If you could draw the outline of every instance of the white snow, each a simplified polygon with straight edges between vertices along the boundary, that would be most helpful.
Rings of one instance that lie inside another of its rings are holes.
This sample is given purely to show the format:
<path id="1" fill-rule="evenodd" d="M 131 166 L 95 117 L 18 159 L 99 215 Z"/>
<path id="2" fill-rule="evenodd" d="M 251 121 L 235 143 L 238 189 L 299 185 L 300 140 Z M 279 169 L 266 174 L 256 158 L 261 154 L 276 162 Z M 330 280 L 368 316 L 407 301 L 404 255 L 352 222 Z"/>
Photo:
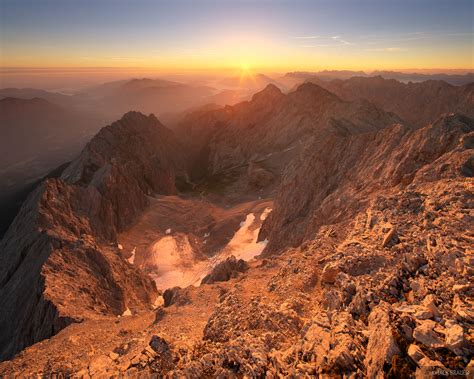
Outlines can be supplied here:
<path id="1" fill-rule="evenodd" d="M 162 238 L 155 242 L 151 250 L 153 258 L 152 261 L 156 269 L 153 276 L 158 289 L 164 289 L 177 286 L 184 287 L 191 285 L 199 285 L 199 278 L 207 273 L 208 261 L 195 261 L 194 257 L 194 253 L 187 236 L 177 235 L 175 236 L 167 236 Z"/>
<path id="2" fill-rule="evenodd" d="M 245 220 L 240 223 L 240 227 L 235 233 L 227 245 L 220 251 L 211 258 L 207 260 L 196 260 L 193 249 L 189 241 L 187 236 L 177 233 L 173 236 L 169 235 L 159 239 L 153 243 L 150 251 L 152 255 L 150 262 L 155 268 L 152 275 L 158 289 L 164 289 L 176 286 L 185 287 L 190 285 L 199 286 L 203 277 L 207 275 L 214 266 L 220 262 L 233 255 L 238 259 L 249 261 L 253 259 L 263 251 L 269 240 L 266 240 L 257 242 L 258 236 L 262 223 L 271 211 L 271 208 L 266 208 L 258 217 L 253 213 L 247 214 Z M 208 238 L 211 233 L 205 233 L 203 237 Z M 171 229 L 166 229 L 166 234 L 171 234 Z M 207 239 L 203 241 L 204 245 L 208 240 Z"/>
<path id="3" fill-rule="evenodd" d="M 249 261 L 253 259 L 262 252 L 268 242 L 269 241 L 263 241 L 257 242 L 258 236 L 260 229 L 260 224 L 258 227 L 254 225 L 256 217 L 253 213 L 249 213 L 244 221 L 240 223 L 240 228 L 234 235 L 223 251 L 223 260 L 228 256 L 233 255 L 238 259 L 242 259 L 246 261 Z M 260 220 L 264 221 L 272 210 L 270 208 L 266 208 L 260 216 Z"/>
<path id="4" fill-rule="evenodd" d="M 131 253 L 132 255 L 131 257 L 126 260 L 131 264 L 134 264 L 136 249 L 136 247 L 134 247 Z"/>
<path id="5" fill-rule="evenodd" d="M 127 309 L 123 312 L 122 316 L 132 316 L 132 314 L 131 310 L 127 307 Z"/>

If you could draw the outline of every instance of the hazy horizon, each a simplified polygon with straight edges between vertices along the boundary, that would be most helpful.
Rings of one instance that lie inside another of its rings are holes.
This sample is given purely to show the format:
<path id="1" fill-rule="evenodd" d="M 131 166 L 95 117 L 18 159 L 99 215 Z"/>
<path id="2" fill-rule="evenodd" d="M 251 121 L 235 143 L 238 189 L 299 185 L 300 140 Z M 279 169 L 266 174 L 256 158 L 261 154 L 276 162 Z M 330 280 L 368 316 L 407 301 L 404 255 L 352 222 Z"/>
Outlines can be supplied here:
<path id="1" fill-rule="evenodd" d="M 125 69 L 129 68 L 166 73 L 251 69 L 257 72 L 318 71 L 327 69 L 342 70 L 473 70 L 473 2 L 468 0 L 457 1 L 455 6 L 450 2 L 440 0 L 392 1 L 380 1 L 366 0 L 357 2 L 344 0 L 330 1 L 215 1 L 207 0 L 196 3 L 186 0 L 172 1 L 80 1 L 21 1 L 1 0 L 0 46 L 2 50 L 0 68 L 104 68 Z"/>
<path id="2" fill-rule="evenodd" d="M 97 67 L 84 67 L 80 68 L 0 68 L 0 88 L 31 88 L 62 92 L 75 92 L 92 86 L 114 81 L 146 78 L 151 79 L 164 79 L 187 83 L 206 83 L 210 80 L 215 80 L 221 78 L 240 76 L 244 72 L 240 69 L 227 69 L 218 71 L 209 69 L 168 72 L 143 68 L 135 68 L 131 67 L 121 68 Z M 292 72 L 309 72 L 317 74 L 326 71 L 342 72 L 347 71 L 362 72 L 367 75 L 372 75 L 382 71 L 387 72 L 394 72 L 406 74 L 435 75 L 443 74 L 450 75 L 464 75 L 474 73 L 474 69 L 400 69 L 394 68 L 385 70 L 306 70 L 272 71 L 257 71 L 252 69 L 246 70 L 244 74 L 253 76 L 261 74 L 273 77 L 279 77 Z"/>

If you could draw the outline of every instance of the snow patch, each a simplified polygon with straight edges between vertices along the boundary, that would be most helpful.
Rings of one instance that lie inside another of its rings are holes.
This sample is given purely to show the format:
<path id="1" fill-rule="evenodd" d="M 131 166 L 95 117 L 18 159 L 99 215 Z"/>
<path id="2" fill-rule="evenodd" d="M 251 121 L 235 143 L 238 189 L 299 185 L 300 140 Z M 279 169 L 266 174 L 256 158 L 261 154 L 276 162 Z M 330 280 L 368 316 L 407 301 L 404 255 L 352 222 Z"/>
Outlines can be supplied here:
<path id="1" fill-rule="evenodd" d="M 134 247 L 131 253 L 132 255 L 131 257 L 126 260 L 131 264 L 134 264 L 136 249 L 136 247 Z"/>
<path id="2" fill-rule="evenodd" d="M 176 237 L 172 236 L 167 236 L 162 238 L 154 243 L 151 250 L 152 258 L 151 262 L 156 269 L 152 275 L 158 289 L 164 290 L 175 286 L 186 287 L 190 285 L 199 285 L 199 278 L 207 273 L 208 265 L 208 261 L 195 261 L 194 257 L 194 253 L 187 236 L 176 235 Z"/>
<path id="3" fill-rule="evenodd" d="M 123 312 L 122 316 L 132 316 L 132 314 L 131 310 L 127 307 L 127 309 Z"/>
<path id="4" fill-rule="evenodd" d="M 256 218 L 253 213 L 249 213 L 246 218 L 240 225 L 240 229 L 235 234 L 223 251 L 223 260 L 228 256 L 233 255 L 238 259 L 242 259 L 246 261 L 249 261 L 261 254 L 268 242 L 268 240 L 257 242 L 261 224 L 257 227 L 255 224 Z M 263 222 L 271 211 L 271 208 L 266 207 L 259 218 Z"/>
<path id="5" fill-rule="evenodd" d="M 184 288 L 191 285 L 199 286 L 202 280 L 212 269 L 215 265 L 233 255 L 238 259 L 249 261 L 261 254 L 269 240 L 257 241 L 262 223 L 273 209 L 266 207 L 261 214 L 250 213 L 246 215 L 245 220 L 241 222 L 240 226 L 226 246 L 211 258 L 206 260 L 196 260 L 195 254 L 187 236 L 179 233 L 170 236 L 171 228 L 165 230 L 167 235 L 155 241 L 149 252 L 151 256 L 147 262 L 152 272 L 152 276 L 159 290 L 163 290 L 177 286 Z M 203 243 L 206 244 L 211 233 L 205 233 Z"/>

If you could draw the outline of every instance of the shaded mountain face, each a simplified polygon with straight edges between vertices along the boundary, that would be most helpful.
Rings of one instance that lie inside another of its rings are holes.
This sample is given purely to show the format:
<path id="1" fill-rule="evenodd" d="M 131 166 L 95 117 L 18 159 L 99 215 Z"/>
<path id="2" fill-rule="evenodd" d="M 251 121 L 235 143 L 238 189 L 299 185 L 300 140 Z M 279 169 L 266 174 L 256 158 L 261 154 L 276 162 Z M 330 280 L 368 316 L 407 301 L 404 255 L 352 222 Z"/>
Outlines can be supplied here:
<path id="1" fill-rule="evenodd" d="M 6 357 L 41 339 L 10 361 L 0 363 L 0 374 L 101 376 L 128 375 L 194 377 L 334 376 L 405 377 L 425 375 L 433 367 L 454 370 L 470 369 L 473 347 L 472 278 L 472 227 L 474 120 L 465 115 L 445 114 L 422 126 L 405 120 L 360 96 L 353 102 L 314 83 L 305 83 L 287 95 L 271 84 L 247 101 L 231 106 L 192 112 L 172 134 L 154 117 L 132 112 L 100 132 L 57 179 L 48 179 L 31 195 L 0 245 L 0 346 L 5 346 L 1 356 Z M 154 275 L 155 282 L 172 287 L 163 292 L 164 305 L 149 309 L 158 292 L 146 272 Z M 428 106 L 419 109 L 416 117 L 423 118 Z M 187 280 L 181 289 L 176 282 L 188 274 Z M 462 102 L 471 102 L 468 87 Z M 200 261 L 192 255 L 200 249 Z"/>
<path id="2" fill-rule="evenodd" d="M 97 118 L 85 116 L 41 98 L 25 99 L 20 99 L 8 97 L 0 100 L 0 113 L 2 162 L 0 168 L 3 172 L 15 165 L 21 165 L 22 162 L 32 160 L 32 158 L 39 158 L 39 160 L 50 161 L 48 169 L 75 155 L 82 148 L 81 143 L 87 142 L 96 131 L 101 121 Z M 66 150 L 75 148 L 70 154 L 65 155 Z M 44 168 L 39 173 L 45 173 Z"/>
<path id="3" fill-rule="evenodd" d="M 127 309 L 150 307 L 157 295 L 154 283 L 125 261 L 119 253 L 116 245 L 117 233 L 135 221 L 138 214 L 146 208 L 151 194 L 171 194 L 175 192 L 174 177 L 180 166 L 179 147 L 172 133 L 153 116 L 148 117 L 132 112 L 125 115 L 122 119 L 100 131 L 77 158 L 66 168 L 59 179 L 47 179 L 31 194 L 0 244 L 0 301 L 2 310 L 0 316 L 1 357 L 5 359 L 29 345 L 54 334 L 67 325 L 91 316 L 120 315 Z"/>
<path id="4" fill-rule="evenodd" d="M 12 98 L 28 100 L 35 99 L 33 98 L 43 99 L 50 103 L 63 106 L 71 106 L 72 100 L 71 96 L 64 95 L 59 93 L 42 90 L 38 89 L 28 88 L 2 88 L 0 91 L 0 99 L 8 98 Z"/>
<path id="5" fill-rule="evenodd" d="M 275 85 L 269 85 L 263 90 L 254 95 L 250 101 L 207 112 L 189 115 L 175 130 L 182 138 L 188 141 L 190 158 L 190 174 L 196 181 L 206 175 L 215 175 L 226 171 L 245 168 L 252 162 L 260 166 L 278 177 L 289 162 L 302 151 L 312 137 L 318 138 L 329 130 L 338 130 L 355 133 L 379 129 L 401 121 L 398 117 L 383 111 L 367 101 L 361 101 L 353 103 L 345 101 L 317 85 L 308 83 L 301 86 L 295 91 L 285 96 Z"/>
<path id="6" fill-rule="evenodd" d="M 315 82 L 344 99 L 351 101 L 358 99 L 365 99 L 388 111 L 395 113 L 403 119 L 417 126 L 423 126 L 430 122 L 433 122 L 444 113 L 459 113 L 474 116 L 474 94 L 472 85 L 454 86 L 442 81 L 436 81 L 432 80 L 419 83 L 411 83 L 405 84 L 393 79 L 385 79 L 379 76 L 370 78 L 356 77 L 346 80 L 337 80 L 326 82 L 316 79 L 307 79 Z"/>

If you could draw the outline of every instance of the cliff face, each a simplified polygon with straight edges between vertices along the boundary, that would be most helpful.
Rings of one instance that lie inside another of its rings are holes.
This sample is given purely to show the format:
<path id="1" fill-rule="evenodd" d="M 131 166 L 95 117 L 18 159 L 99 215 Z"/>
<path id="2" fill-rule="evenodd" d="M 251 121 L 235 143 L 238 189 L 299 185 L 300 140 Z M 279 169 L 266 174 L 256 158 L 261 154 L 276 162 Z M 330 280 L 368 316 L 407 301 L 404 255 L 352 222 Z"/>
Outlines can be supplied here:
<path id="1" fill-rule="evenodd" d="M 175 172 L 180 170 L 179 150 L 173 134 L 154 117 L 131 112 L 115 123 L 102 129 L 63 173 L 62 178 L 46 180 L 27 200 L 0 245 L 0 334 L 1 358 L 6 358 L 35 342 L 51 336 L 70 323 L 109 314 L 120 314 L 128 308 L 148 308 L 158 295 L 153 282 L 124 260 L 116 246 L 117 232 L 130 225 L 149 203 L 148 195 L 175 193 Z"/>

